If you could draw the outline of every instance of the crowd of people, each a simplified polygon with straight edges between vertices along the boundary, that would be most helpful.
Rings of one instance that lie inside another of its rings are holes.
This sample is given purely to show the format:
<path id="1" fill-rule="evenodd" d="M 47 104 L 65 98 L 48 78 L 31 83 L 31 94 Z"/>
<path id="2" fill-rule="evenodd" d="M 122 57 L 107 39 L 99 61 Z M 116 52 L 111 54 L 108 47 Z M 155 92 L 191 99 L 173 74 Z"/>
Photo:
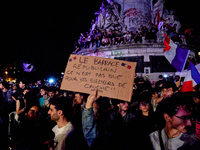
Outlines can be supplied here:
<path id="1" fill-rule="evenodd" d="M 85 33 L 80 33 L 80 36 L 74 45 L 75 50 L 74 53 L 76 53 L 82 49 L 94 47 L 94 49 L 97 49 L 97 47 L 104 46 L 109 46 L 122 44 L 139 43 L 137 42 L 142 43 L 145 39 L 145 41 L 150 43 L 152 42 L 156 43 L 157 41 L 157 37 L 158 31 L 163 31 L 176 43 L 187 43 L 185 42 L 192 44 L 191 41 L 194 41 L 195 37 L 194 38 L 194 33 L 192 29 L 188 29 L 181 35 L 178 33 L 177 24 L 169 24 L 164 22 L 162 19 L 158 26 L 157 25 L 152 23 L 152 27 L 149 29 L 145 26 L 141 25 L 140 27 L 135 33 L 131 31 L 122 32 L 122 31 L 114 29 L 108 29 L 110 30 L 105 29 L 101 32 L 95 25 L 95 29 L 93 26 L 95 21 L 92 21 L 90 31 Z"/>
<path id="2" fill-rule="evenodd" d="M 98 89 L 92 94 L 88 94 L 70 91 L 61 90 L 53 86 L 37 85 L 31 88 L 23 80 L 16 84 L 10 85 L 5 81 L 0 82 L 0 123 L 1 137 L 2 141 L 0 145 L 0 149 L 14 149 L 19 150 L 24 149 L 33 150 L 45 149 L 56 150 L 71 149 L 75 150 L 86 149 L 98 150 L 103 149 L 119 149 L 123 150 L 136 149 L 143 150 L 174 149 L 189 149 L 200 149 L 199 141 L 196 135 L 200 135 L 198 126 L 196 126 L 196 122 L 198 123 L 200 116 L 200 85 L 195 86 L 193 92 L 181 92 L 181 85 L 179 75 L 172 79 L 166 79 L 160 74 L 159 79 L 153 86 L 149 81 L 138 75 L 135 79 L 132 98 L 131 102 L 105 97 L 98 96 Z"/>

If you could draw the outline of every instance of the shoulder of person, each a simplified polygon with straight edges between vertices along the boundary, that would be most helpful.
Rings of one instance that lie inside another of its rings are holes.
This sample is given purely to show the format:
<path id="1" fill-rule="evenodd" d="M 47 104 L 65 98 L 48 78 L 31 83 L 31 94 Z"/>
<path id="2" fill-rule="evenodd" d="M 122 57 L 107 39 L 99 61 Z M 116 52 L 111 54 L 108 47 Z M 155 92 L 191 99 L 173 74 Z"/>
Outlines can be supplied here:
<path id="1" fill-rule="evenodd" d="M 152 143 L 152 147 L 156 148 L 160 148 L 160 144 L 159 135 L 159 130 L 152 132 L 149 136 L 150 143 Z"/>
<path id="2" fill-rule="evenodd" d="M 193 130 L 189 130 L 187 133 L 183 133 L 181 137 L 181 140 L 185 141 L 188 145 L 193 145 L 197 139 L 197 138 L 194 131 Z"/>
<path id="3" fill-rule="evenodd" d="M 70 132 L 67 137 L 65 141 L 65 146 L 67 149 L 68 150 L 73 150 L 71 149 L 76 150 L 85 149 L 89 149 L 87 142 L 84 137 L 83 133 L 80 131 L 78 130 L 74 130 Z"/>
<path id="4" fill-rule="evenodd" d="M 132 113 L 128 112 L 127 114 L 128 114 L 130 119 L 135 118 L 137 116 Z"/>

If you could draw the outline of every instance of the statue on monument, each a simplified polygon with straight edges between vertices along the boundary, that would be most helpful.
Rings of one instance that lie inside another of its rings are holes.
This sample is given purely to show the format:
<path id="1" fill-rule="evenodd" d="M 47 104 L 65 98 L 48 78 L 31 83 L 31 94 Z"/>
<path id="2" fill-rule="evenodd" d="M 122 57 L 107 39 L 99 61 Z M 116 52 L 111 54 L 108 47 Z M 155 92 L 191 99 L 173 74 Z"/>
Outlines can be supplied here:
<path id="1" fill-rule="evenodd" d="M 177 31 L 181 26 L 180 22 L 177 19 L 173 13 L 173 11 L 167 11 L 164 7 L 164 1 L 166 0 L 153 0 L 152 4 L 150 0 L 141 2 L 142 1 L 130 0 L 124 4 L 122 10 L 122 4 L 121 0 L 102 0 L 102 4 L 99 10 L 100 11 L 95 12 L 96 18 L 95 25 L 99 30 L 103 31 L 104 29 L 108 30 L 112 29 L 113 30 L 118 30 L 122 32 L 126 32 L 127 29 L 131 31 L 134 31 L 138 29 L 140 25 L 147 26 L 150 30 L 151 26 L 151 23 L 157 24 L 158 11 L 159 11 L 160 18 L 164 20 L 163 26 L 164 25 L 168 23 L 173 25 L 177 23 Z M 139 4 L 144 4 L 140 6 Z M 149 9 L 146 8 L 151 8 Z"/>
<path id="2" fill-rule="evenodd" d="M 161 18 L 163 16 L 164 4 L 164 0 L 157 0 L 157 2 L 153 5 L 152 16 L 152 23 L 156 24 L 157 22 L 157 13 L 159 10 L 159 14 Z"/>
<path id="3" fill-rule="evenodd" d="M 98 15 L 96 19 L 96 23 L 99 29 L 101 30 L 108 29 L 106 30 L 113 29 L 122 31 L 125 25 L 124 26 L 123 20 L 123 16 L 121 14 L 121 5 L 113 0 L 106 0 L 108 1 L 103 0 L 102 4 L 98 12 L 95 13 L 95 15 Z"/>

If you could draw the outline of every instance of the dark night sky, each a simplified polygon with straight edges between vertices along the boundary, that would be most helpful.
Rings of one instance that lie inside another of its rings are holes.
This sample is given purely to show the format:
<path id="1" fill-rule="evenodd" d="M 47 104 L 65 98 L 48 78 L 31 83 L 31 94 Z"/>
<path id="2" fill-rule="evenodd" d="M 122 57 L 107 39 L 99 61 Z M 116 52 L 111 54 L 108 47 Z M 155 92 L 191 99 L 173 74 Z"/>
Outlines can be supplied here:
<path id="1" fill-rule="evenodd" d="M 90 24 L 92 19 L 95 19 L 94 12 L 98 11 L 98 10 L 101 5 L 102 0 L 77 0 L 57 2 L 57 1 L 50 2 L 50 1 L 45 2 L 41 1 L 40 2 L 32 1 L 20 1 L 2 3 L 0 7 L 0 17 L 1 21 L 0 26 L 0 45 L 1 53 L 0 58 L 1 62 L 0 66 L 1 68 L 6 64 L 15 61 L 19 62 L 22 60 L 32 63 L 36 66 L 37 75 L 44 77 L 48 75 L 56 75 L 65 70 L 69 54 L 74 50 L 73 46 L 75 41 L 78 39 L 80 32 L 85 32 L 89 30 Z M 183 0 L 176 0 L 176 4 L 171 0 L 166 0 L 167 9 L 175 9 L 176 13 L 179 17 L 182 24 L 183 28 L 192 27 L 199 33 L 199 26 L 198 19 L 194 18 L 199 14 L 197 1 L 193 3 Z"/>

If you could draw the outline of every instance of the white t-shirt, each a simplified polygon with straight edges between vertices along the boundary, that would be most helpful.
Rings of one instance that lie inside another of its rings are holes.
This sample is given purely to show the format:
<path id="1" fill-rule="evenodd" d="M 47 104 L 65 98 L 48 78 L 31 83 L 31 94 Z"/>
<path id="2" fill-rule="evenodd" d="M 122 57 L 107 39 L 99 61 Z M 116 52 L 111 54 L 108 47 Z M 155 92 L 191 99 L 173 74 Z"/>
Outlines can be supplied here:
<path id="1" fill-rule="evenodd" d="M 107 43 L 108 41 L 105 37 L 105 40 L 103 37 L 102 42 Z"/>
<path id="2" fill-rule="evenodd" d="M 124 37 L 128 39 L 129 38 L 131 38 L 131 34 L 129 33 L 130 34 L 125 34 Z"/>
<path id="3" fill-rule="evenodd" d="M 68 122 L 64 127 L 60 128 L 59 129 L 58 125 L 54 126 L 54 128 L 52 130 L 54 133 L 55 134 L 54 141 L 58 143 L 54 150 L 64 150 L 65 148 L 65 141 L 69 133 L 73 131 L 74 129 L 73 124 L 72 126 L 71 122 Z"/>

